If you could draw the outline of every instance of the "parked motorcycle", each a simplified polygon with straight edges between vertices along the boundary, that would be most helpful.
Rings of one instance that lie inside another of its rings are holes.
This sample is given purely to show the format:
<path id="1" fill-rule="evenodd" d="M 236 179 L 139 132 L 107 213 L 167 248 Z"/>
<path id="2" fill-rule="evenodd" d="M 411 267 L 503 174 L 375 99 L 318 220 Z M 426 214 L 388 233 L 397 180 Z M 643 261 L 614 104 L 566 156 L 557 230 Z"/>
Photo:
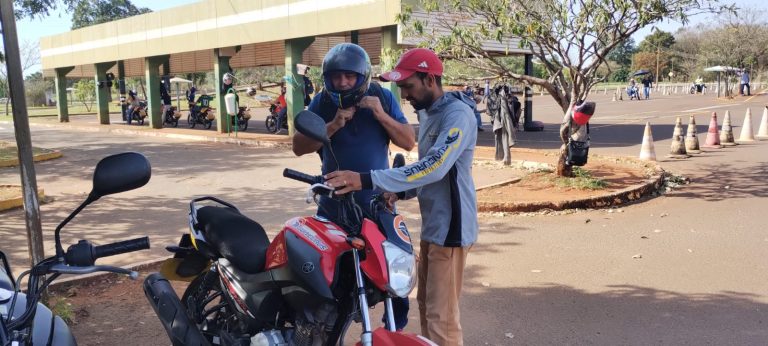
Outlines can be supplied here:
<path id="1" fill-rule="evenodd" d="M 210 106 L 210 102 L 214 97 L 207 95 L 201 95 L 198 99 L 196 103 L 190 108 L 189 114 L 187 120 L 190 128 L 194 128 L 198 124 L 203 125 L 206 129 L 210 129 L 214 120 L 215 120 L 215 116 Z"/>
<path id="2" fill-rule="evenodd" d="M 164 124 L 168 124 L 172 126 L 173 127 L 177 127 L 181 114 L 177 108 L 178 107 L 172 106 L 166 109 L 164 113 L 163 120 L 164 118 Z"/>
<path id="3" fill-rule="evenodd" d="M 265 126 L 268 132 L 275 134 L 279 132 L 281 128 L 282 129 L 288 129 L 287 116 L 283 117 L 283 118 L 279 125 L 278 122 L 277 104 L 271 104 L 269 109 L 269 113 L 270 113 L 267 117 L 265 121 Z"/>
<path id="4" fill-rule="evenodd" d="M 0 345 L 77 345 L 74 337 L 64 321 L 39 302 L 47 287 L 62 274 L 84 274 L 96 272 L 110 272 L 127 275 L 134 280 L 138 277 L 138 273 L 121 268 L 94 264 L 99 258 L 146 249 L 149 249 L 149 239 L 145 237 L 98 246 L 95 246 L 87 240 L 81 240 L 64 251 L 60 239 L 60 230 L 88 205 L 104 196 L 135 189 L 144 185 L 150 180 L 151 170 L 148 160 L 142 155 L 137 153 L 124 153 L 106 157 L 98 163 L 94 172 L 92 190 L 84 202 L 56 227 L 54 235 L 56 254 L 39 262 L 31 269 L 22 273 L 19 277 L 15 279 L 4 253 L 0 252 L 0 259 L 3 265 L 0 269 Z M 22 293 L 21 288 L 22 279 L 28 276 L 26 292 Z"/>
<path id="5" fill-rule="evenodd" d="M 700 84 L 692 83 L 689 89 L 689 94 L 703 93 L 706 88 L 706 85 L 704 84 Z"/>
<path id="6" fill-rule="evenodd" d="M 164 263 L 160 273 L 152 273 L 144 282 L 145 293 L 174 345 L 332 345 L 343 344 L 346 332 L 353 321 L 362 322 L 361 345 L 436 345 L 424 337 L 395 331 L 391 296 L 406 297 L 416 284 L 415 259 L 410 237 L 402 216 L 386 209 L 386 204 L 381 194 L 372 198 L 370 212 L 356 204 L 351 194 L 333 195 L 333 189 L 324 184 L 321 176 L 312 176 L 286 168 L 283 173 L 285 177 L 309 184 L 308 203 L 325 195 L 340 202 L 340 220 L 335 223 L 319 216 L 296 217 L 289 220 L 271 243 L 261 225 L 245 216 L 233 205 L 214 197 L 201 197 L 191 201 L 189 217 L 190 233 L 182 236 L 178 246 L 167 247 L 175 255 Z M 305 135 L 329 144 L 324 121 L 313 113 L 304 110 L 296 118 L 297 129 Z M 372 331 L 369 308 L 383 301 L 386 307 L 389 330 L 382 327 Z M 180 301 L 167 279 L 191 281 Z"/>
<path id="7" fill-rule="evenodd" d="M 236 116 L 231 118 L 231 124 L 233 127 L 237 126 L 237 131 L 246 131 L 248 127 L 248 122 L 251 117 L 250 111 L 250 107 L 238 107 L 238 112 Z"/>
<path id="8" fill-rule="evenodd" d="M 139 125 L 143 125 L 147 116 L 147 105 L 146 101 L 139 101 L 139 105 L 133 108 L 131 112 L 130 118 L 127 125 L 130 125 L 132 121 L 136 122 Z"/>

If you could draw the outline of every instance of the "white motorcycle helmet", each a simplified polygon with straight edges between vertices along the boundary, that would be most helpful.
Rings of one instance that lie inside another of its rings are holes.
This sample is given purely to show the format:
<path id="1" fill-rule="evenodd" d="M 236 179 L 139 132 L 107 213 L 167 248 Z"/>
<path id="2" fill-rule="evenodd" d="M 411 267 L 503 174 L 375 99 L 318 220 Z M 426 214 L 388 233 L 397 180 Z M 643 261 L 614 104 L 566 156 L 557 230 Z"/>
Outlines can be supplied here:
<path id="1" fill-rule="evenodd" d="M 225 73 L 222 79 L 224 84 L 227 85 L 231 85 L 233 81 L 233 75 L 229 73 Z"/>

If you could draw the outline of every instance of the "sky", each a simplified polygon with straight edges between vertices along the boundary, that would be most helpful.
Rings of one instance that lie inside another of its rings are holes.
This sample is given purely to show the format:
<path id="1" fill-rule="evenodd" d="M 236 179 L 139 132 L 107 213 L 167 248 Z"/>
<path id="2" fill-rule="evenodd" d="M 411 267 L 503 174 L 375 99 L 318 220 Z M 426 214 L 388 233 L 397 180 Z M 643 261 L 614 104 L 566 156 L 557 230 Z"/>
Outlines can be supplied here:
<path id="1" fill-rule="evenodd" d="M 28 41 L 39 42 L 40 37 L 66 32 L 70 30 L 71 24 L 71 16 L 60 9 L 48 17 L 34 20 L 26 19 L 17 22 L 17 28 L 20 42 Z M 146 7 L 156 11 L 196 2 L 198 0 L 131 0 L 138 7 Z M 727 3 L 735 3 L 737 7 L 744 9 L 763 9 L 768 15 L 768 1 L 764 0 L 721 0 Z M 661 30 L 673 33 L 683 26 L 682 24 L 674 21 L 665 21 L 654 26 Z M 688 27 L 694 27 L 705 23 L 712 22 L 713 18 L 711 15 L 699 15 L 691 18 Z M 633 37 L 636 43 L 641 42 L 644 37 L 652 33 L 654 25 L 639 30 Z M 33 73 L 40 70 L 40 66 L 35 66 L 28 73 Z"/>

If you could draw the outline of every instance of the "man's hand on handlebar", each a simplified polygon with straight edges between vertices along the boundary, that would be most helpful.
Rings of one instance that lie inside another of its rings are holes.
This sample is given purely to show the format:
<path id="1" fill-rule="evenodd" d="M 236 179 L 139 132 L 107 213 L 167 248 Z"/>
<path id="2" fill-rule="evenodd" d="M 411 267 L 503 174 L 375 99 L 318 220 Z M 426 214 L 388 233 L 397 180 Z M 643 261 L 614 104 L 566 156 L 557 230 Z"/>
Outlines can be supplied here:
<path id="1" fill-rule="evenodd" d="M 362 190 L 362 183 L 359 173 L 350 171 L 335 171 L 324 176 L 325 184 L 335 189 L 335 194 L 344 194 L 350 192 Z"/>

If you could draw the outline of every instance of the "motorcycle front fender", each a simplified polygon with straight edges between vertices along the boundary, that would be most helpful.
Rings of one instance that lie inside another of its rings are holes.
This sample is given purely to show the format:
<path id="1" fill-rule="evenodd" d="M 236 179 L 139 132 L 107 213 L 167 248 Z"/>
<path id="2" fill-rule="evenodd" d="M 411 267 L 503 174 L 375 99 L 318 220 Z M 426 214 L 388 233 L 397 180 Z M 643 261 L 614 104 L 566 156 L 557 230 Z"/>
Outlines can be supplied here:
<path id="1" fill-rule="evenodd" d="M 437 344 L 422 336 L 412 333 L 396 332 L 392 332 L 382 327 L 381 327 L 373 331 L 372 336 L 372 344 L 378 346 L 409 346 L 416 345 L 437 346 Z M 360 341 L 356 345 L 361 346 Z"/>

